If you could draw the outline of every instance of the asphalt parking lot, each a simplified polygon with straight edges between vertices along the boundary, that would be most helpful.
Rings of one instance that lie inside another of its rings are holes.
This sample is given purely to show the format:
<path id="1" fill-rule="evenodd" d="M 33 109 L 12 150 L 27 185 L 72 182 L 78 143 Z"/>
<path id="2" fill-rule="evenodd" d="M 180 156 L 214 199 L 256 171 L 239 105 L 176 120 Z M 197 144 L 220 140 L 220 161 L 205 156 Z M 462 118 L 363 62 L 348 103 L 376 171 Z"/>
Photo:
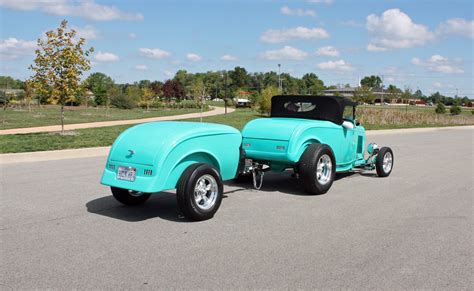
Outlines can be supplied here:
<path id="1" fill-rule="evenodd" d="M 178 218 L 174 193 L 155 194 L 145 205 L 129 208 L 121 205 L 112 198 L 108 189 L 98 183 L 106 157 L 2 165 L 1 170 L 1 289 L 133 289 L 137 288 L 164 289 L 294 288 L 365 289 L 473 289 L 473 207 L 474 129 L 441 129 L 434 132 L 376 135 L 368 140 L 392 147 L 395 155 L 394 170 L 389 178 L 377 178 L 371 172 L 340 175 L 328 194 L 317 196 L 305 196 L 300 184 L 287 173 L 266 175 L 262 191 L 256 191 L 244 186 L 227 183 L 221 208 L 212 220 L 197 223 Z"/>

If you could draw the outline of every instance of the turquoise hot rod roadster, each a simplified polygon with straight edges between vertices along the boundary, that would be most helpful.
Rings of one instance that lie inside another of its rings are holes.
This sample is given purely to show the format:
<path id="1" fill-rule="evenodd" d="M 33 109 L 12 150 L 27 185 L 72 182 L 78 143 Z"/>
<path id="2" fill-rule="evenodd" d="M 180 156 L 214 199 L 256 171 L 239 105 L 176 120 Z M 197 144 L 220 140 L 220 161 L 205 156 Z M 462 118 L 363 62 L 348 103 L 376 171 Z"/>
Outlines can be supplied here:
<path id="1" fill-rule="evenodd" d="M 213 217 L 220 205 L 223 193 L 223 181 L 233 179 L 237 181 L 253 180 L 254 186 L 260 188 L 265 169 L 279 172 L 292 168 L 306 190 L 309 194 L 322 194 L 327 192 L 333 183 L 336 172 L 346 172 L 358 168 L 376 171 L 378 176 L 383 177 L 390 175 L 393 165 L 393 151 L 387 147 L 379 148 L 374 142 L 367 146 L 368 158 L 363 157 L 366 140 L 365 128 L 358 123 L 355 117 L 355 108 L 357 104 L 344 97 L 316 96 L 282 96 L 272 97 L 271 117 L 251 120 L 240 133 L 236 128 L 218 124 L 190 122 L 161 122 L 147 123 L 132 127 L 123 132 L 114 143 L 110 151 L 102 178 L 100 183 L 110 186 L 113 196 L 119 201 L 127 205 L 143 204 L 153 193 L 176 188 L 178 206 L 183 215 L 193 220 L 204 220 Z"/>

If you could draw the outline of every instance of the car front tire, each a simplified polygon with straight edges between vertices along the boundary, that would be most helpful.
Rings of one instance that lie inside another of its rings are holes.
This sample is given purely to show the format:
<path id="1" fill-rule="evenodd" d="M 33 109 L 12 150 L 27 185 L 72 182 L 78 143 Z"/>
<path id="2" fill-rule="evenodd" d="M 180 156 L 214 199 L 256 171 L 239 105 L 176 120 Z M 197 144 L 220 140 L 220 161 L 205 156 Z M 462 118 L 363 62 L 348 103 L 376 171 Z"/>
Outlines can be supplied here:
<path id="1" fill-rule="evenodd" d="M 334 155 L 330 147 L 324 144 L 311 144 L 304 152 L 300 159 L 299 166 L 299 174 L 306 192 L 313 195 L 325 194 L 331 187 L 335 177 L 336 164 Z"/>
<path id="2" fill-rule="evenodd" d="M 184 171 L 178 183 L 177 190 L 177 201 L 180 212 L 189 219 L 197 221 L 206 220 L 212 218 L 220 206 L 223 194 L 223 183 L 220 174 L 215 168 L 203 163 L 198 163 L 190 166 Z"/>
<path id="3" fill-rule="evenodd" d="M 388 147 L 382 147 L 378 153 L 376 157 L 376 171 L 378 176 L 381 177 L 386 177 L 390 175 L 393 168 L 394 158 L 393 151 Z"/>
<path id="4" fill-rule="evenodd" d="M 115 187 L 111 187 L 111 191 L 115 199 L 123 204 L 128 205 L 138 205 L 142 204 L 147 201 L 150 197 L 151 195 L 150 193 L 146 193 L 130 190 Z"/>

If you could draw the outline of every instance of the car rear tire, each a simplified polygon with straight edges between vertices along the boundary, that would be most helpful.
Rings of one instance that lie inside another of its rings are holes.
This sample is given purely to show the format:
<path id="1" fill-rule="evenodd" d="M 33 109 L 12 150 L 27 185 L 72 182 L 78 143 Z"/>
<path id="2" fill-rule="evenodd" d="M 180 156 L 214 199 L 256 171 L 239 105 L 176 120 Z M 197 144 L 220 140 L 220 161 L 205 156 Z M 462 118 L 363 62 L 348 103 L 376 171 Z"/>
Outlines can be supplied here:
<path id="1" fill-rule="evenodd" d="M 393 151 L 388 147 L 382 147 L 379 151 L 376 157 L 376 171 L 378 176 L 381 177 L 386 177 L 390 175 L 393 168 L 394 160 Z"/>
<path id="2" fill-rule="evenodd" d="M 223 183 L 219 172 L 213 167 L 207 164 L 201 163 L 190 165 L 185 171 L 184 171 L 178 183 L 177 190 L 177 201 L 180 212 L 189 219 L 197 221 L 206 220 L 212 218 L 220 206 L 223 194 Z"/>
<path id="3" fill-rule="evenodd" d="M 306 192 L 313 195 L 325 194 L 331 187 L 335 177 L 336 164 L 333 152 L 329 146 L 324 144 L 311 144 L 304 152 L 299 161 L 299 174 Z"/>
<path id="4" fill-rule="evenodd" d="M 151 193 L 145 193 L 132 190 L 122 189 L 124 188 L 111 187 L 111 191 L 115 199 L 123 204 L 128 205 L 138 205 L 142 204 L 147 201 L 150 197 Z"/>

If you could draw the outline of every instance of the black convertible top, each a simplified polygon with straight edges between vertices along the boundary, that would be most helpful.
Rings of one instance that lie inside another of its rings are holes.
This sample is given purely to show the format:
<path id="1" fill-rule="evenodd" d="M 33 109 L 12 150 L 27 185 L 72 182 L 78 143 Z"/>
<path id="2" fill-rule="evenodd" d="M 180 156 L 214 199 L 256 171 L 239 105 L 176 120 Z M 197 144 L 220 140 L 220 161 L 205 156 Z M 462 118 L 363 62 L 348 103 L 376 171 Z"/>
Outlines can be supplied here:
<path id="1" fill-rule="evenodd" d="M 343 124 L 343 115 L 345 107 L 348 106 L 352 107 L 358 104 L 345 97 L 327 96 L 295 95 L 279 95 L 272 98 L 271 111 L 271 117 L 285 117 L 298 118 L 322 120 L 326 120 L 338 124 Z"/>

